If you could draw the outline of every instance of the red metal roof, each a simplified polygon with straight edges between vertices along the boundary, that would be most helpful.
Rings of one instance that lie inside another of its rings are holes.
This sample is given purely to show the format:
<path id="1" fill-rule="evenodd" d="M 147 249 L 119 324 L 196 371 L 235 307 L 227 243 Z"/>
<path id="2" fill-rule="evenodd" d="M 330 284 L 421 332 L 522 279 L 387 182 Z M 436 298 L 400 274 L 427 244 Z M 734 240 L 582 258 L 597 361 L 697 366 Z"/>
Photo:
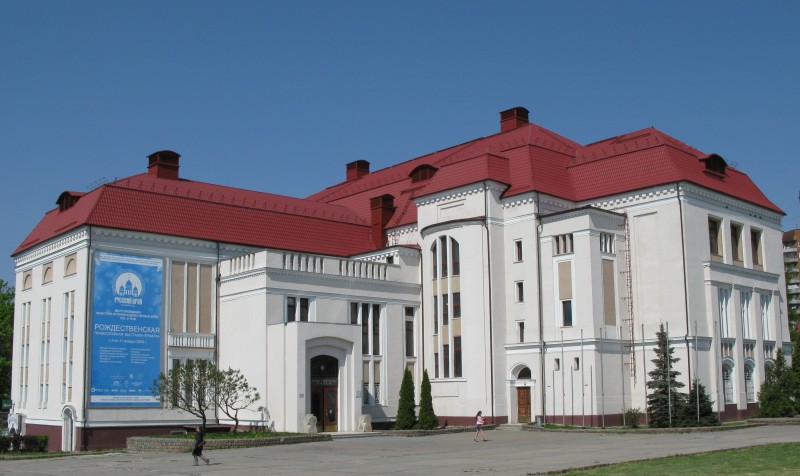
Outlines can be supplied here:
<path id="1" fill-rule="evenodd" d="M 170 180 L 143 174 L 104 185 L 82 196 L 75 205 L 63 211 L 56 209 L 49 212 L 15 251 L 15 255 L 35 245 L 80 226 L 87 225 L 179 236 L 238 244 L 318 253 L 339 256 L 348 256 L 374 249 L 370 236 L 368 223 L 344 207 L 305 200 L 185 180 Z"/>
<path id="2" fill-rule="evenodd" d="M 686 181 L 726 194 L 778 213 L 782 213 L 745 174 L 728 165 L 723 175 L 706 169 L 706 154 L 653 128 L 644 129 L 583 146 L 533 123 L 529 123 L 509 131 L 477 139 L 429 154 L 331 186 L 305 199 L 294 198 L 187 180 L 178 180 L 142 174 L 104 185 L 86 194 L 72 196 L 78 200 L 67 210 L 51 210 L 15 251 L 14 255 L 79 226 L 91 225 L 196 238 L 231 243 L 343 256 L 361 253 L 376 248 L 370 237 L 370 199 L 385 194 L 393 195 L 396 209 L 386 227 L 404 226 L 417 222 L 416 198 L 489 179 L 507 185 L 505 197 L 536 191 L 574 201 L 587 201 L 664 184 Z M 422 164 L 438 168 L 432 178 L 416 182 L 409 175 Z"/>

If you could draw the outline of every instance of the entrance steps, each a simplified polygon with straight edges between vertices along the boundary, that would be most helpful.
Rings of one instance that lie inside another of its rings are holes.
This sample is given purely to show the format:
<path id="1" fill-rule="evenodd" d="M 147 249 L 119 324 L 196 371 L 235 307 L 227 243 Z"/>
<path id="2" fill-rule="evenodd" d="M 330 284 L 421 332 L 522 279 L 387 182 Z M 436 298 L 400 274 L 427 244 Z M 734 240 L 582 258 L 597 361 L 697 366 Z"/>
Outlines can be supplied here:
<path id="1" fill-rule="evenodd" d="M 378 437 L 385 436 L 384 432 L 375 431 L 370 432 L 324 432 L 324 434 L 330 434 L 333 439 L 346 439 L 355 438 Z"/>
<path id="2" fill-rule="evenodd" d="M 522 429 L 526 424 L 516 423 L 505 423 L 507 424 L 503 424 L 496 426 L 495 431 L 521 431 Z"/>

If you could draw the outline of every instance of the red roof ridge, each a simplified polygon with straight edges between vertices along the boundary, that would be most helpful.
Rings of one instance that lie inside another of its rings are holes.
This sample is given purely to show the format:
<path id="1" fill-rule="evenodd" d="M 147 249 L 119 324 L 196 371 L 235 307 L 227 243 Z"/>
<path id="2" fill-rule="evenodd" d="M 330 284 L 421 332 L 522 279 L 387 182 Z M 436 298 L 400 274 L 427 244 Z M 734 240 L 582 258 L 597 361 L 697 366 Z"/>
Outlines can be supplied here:
<path id="1" fill-rule="evenodd" d="M 140 174 L 105 184 L 98 188 L 108 187 L 135 190 L 169 196 L 175 196 L 198 201 L 238 206 L 255 210 L 265 210 L 345 222 L 362 225 L 367 223 L 366 219 L 356 214 L 351 210 L 341 205 L 325 203 L 299 198 L 226 186 L 191 180 L 181 179 L 174 184 L 162 179 L 146 180 L 151 176 L 144 174 Z M 215 190 L 202 190 L 212 186 Z M 254 195 L 251 199 L 243 195 Z M 179 185 L 186 185 L 185 189 Z M 192 185 L 196 185 L 193 191 Z M 231 192 L 226 195 L 225 191 Z"/>

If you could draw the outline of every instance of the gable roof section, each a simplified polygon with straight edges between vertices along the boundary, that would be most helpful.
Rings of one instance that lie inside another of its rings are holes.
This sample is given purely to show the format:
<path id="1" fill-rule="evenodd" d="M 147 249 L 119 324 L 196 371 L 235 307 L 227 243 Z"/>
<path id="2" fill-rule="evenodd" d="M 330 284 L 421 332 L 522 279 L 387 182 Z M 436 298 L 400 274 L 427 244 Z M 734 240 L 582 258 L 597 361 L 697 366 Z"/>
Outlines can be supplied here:
<path id="1" fill-rule="evenodd" d="M 143 232 L 155 233 L 245 245 L 325 254 L 337 256 L 347 256 L 374 249 L 370 236 L 368 223 L 344 207 L 187 180 L 168 180 L 142 174 L 103 185 L 84 195 L 71 207 L 62 211 L 56 209 L 49 211 L 13 254 L 18 254 L 33 246 L 80 226 L 89 225 Z"/>

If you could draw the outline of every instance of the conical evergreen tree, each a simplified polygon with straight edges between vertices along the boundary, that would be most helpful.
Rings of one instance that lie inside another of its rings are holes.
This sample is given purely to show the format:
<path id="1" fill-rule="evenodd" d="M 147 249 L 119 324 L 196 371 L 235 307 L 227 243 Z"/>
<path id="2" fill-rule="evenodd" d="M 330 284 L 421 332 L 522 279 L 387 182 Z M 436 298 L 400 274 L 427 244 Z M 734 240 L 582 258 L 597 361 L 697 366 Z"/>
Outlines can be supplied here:
<path id="1" fill-rule="evenodd" d="M 651 427 L 665 427 L 678 426 L 684 403 L 686 399 L 686 395 L 678 391 L 685 385 L 677 380 L 677 376 L 681 374 L 674 369 L 674 364 L 680 360 L 672 355 L 675 350 L 670 347 L 667 334 L 662 323 L 656 335 L 657 339 L 657 345 L 655 349 L 656 358 L 651 361 L 655 367 L 648 373 L 649 377 L 647 384 L 649 391 L 647 402 L 648 421 Z"/>
<path id="2" fill-rule="evenodd" d="M 399 400 L 396 420 L 395 429 L 410 429 L 414 428 L 416 421 L 415 409 L 414 388 L 413 378 L 410 371 L 407 367 L 404 372 L 399 394 Z"/>
<path id="3" fill-rule="evenodd" d="M 785 358 L 780 348 L 777 352 L 777 356 L 774 367 L 767 371 L 764 384 L 762 385 L 758 395 L 759 401 L 759 416 L 768 418 L 773 417 L 793 417 L 797 412 L 797 402 L 795 396 L 797 392 L 796 377 L 795 372 L 786 366 Z"/>
<path id="4" fill-rule="evenodd" d="M 695 378 L 692 383 L 686 404 L 683 409 L 683 414 L 680 422 L 681 426 L 714 426 L 719 425 L 719 421 L 713 407 L 713 403 L 703 384 L 699 384 Z"/>
<path id="5" fill-rule="evenodd" d="M 432 401 L 431 387 L 427 371 L 426 369 L 423 374 L 423 379 L 421 385 L 420 406 L 418 423 L 417 427 L 421 429 L 433 429 L 438 427 L 438 418 L 434 412 Z"/>

